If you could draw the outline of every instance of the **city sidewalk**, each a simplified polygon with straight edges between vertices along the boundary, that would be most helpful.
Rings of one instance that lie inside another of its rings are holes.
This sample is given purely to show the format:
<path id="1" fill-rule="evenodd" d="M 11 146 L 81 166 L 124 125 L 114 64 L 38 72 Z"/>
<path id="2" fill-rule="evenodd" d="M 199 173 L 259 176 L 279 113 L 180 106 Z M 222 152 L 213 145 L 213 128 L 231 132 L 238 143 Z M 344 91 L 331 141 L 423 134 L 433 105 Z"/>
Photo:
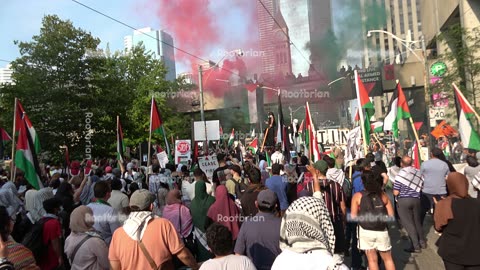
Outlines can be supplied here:
<path id="1" fill-rule="evenodd" d="M 397 224 L 390 226 L 389 231 L 392 247 L 392 254 L 395 264 L 397 270 L 421 270 L 428 269 L 443 270 L 445 269 L 441 258 L 437 255 L 437 248 L 435 244 L 439 236 L 435 234 L 433 227 L 433 221 L 432 216 L 428 215 L 425 219 L 424 229 L 427 234 L 427 241 L 428 247 L 418 254 L 413 254 L 405 252 L 404 249 L 408 247 L 408 239 L 405 229 L 399 229 Z M 349 267 L 351 264 L 351 257 L 345 257 L 345 262 Z M 383 262 L 380 269 L 384 269 Z"/>
<path id="2" fill-rule="evenodd" d="M 413 254 L 405 252 L 404 249 L 408 247 L 409 240 L 406 231 L 398 228 L 398 225 L 391 226 L 389 231 L 391 239 L 392 249 L 392 254 L 395 264 L 397 270 L 421 270 L 428 269 L 443 270 L 445 269 L 441 258 L 437 253 L 437 248 L 435 244 L 439 237 L 435 232 L 433 225 L 433 219 L 431 215 L 427 215 L 424 224 L 424 232 L 426 233 L 427 241 L 427 248 L 422 250 L 422 252 L 417 254 Z"/>

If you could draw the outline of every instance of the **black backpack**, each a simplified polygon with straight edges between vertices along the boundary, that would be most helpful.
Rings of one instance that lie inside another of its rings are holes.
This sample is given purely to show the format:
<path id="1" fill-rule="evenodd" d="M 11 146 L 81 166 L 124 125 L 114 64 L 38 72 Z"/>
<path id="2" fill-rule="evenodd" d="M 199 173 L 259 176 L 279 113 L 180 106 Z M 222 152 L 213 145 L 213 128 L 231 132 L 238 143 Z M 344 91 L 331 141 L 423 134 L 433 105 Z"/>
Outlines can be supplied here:
<path id="1" fill-rule="evenodd" d="M 48 217 L 42 218 L 34 224 L 29 232 L 27 233 L 22 242 L 22 244 L 30 250 L 31 250 L 34 256 L 37 263 L 38 264 L 41 259 L 45 257 L 48 250 L 48 245 L 43 243 L 43 228 L 45 223 L 49 220 L 54 218 Z"/>
<path id="2" fill-rule="evenodd" d="M 240 182 L 237 181 L 232 179 L 232 180 L 235 184 L 235 194 L 237 199 L 240 199 L 245 192 L 248 188 L 248 186 L 244 181 L 244 179 L 240 179 Z"/>
<path id="3" fill-rule="evenodd" d="M 387 217 L 388 217 L 386 208 L 381 197 L 375 193 L 368 192 L 366 191 L 362 191 L 362 196 L 360 204 L 360 208 L 358 218 L 358 223 L 362 228 L 366 230 L 379 231 L 384 231 L 387 227 Z"/>

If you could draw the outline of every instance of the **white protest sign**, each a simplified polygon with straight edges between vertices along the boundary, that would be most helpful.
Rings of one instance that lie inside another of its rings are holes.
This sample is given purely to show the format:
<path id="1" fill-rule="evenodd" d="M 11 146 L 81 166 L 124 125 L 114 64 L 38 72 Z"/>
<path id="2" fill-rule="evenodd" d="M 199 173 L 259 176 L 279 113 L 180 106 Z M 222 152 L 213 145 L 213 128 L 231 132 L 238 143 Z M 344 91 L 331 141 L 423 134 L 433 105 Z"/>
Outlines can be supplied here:
<path id="1" fill-rule="evenodd" d="M 317 142 L 326 145 L 346 145 L 347 143 L 347 136 L 349 132 L 349 129 L 321 129 L 317 131 Z"/>
<path id="2" fill-rule="evenodd" d="M 165 151 L 163 151 L 157 154 L 157 158 L 161 167 L 161 168 L 165 168 L 167 163 L 169 162 L 168 157 Z"/>
<path id="3" fill-rule="evenodd" d="M 210 180 L 212 179 L 214 170 L 218 168 L 219 166 L 216 155 L 208 155 L 210 156 L 199 157 L 198 160 L 200 169 L 205 172 L 205 173 Z"/>

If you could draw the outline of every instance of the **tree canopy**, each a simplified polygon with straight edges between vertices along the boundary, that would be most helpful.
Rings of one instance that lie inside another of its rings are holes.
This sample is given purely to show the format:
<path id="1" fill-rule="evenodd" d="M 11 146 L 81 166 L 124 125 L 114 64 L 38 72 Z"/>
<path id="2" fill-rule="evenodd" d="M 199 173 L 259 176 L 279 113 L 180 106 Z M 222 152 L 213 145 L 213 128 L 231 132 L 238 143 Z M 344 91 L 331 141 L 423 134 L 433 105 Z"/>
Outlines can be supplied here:
<path id="1" fill-rule="evenodd" d="M 12 62 L 14 84 L 4 85 L 2 89 L 2 98 L 0 102 L 0 124 L 8 130 L 13 120 L 14 99 L 18 98 L 22 103 L 40 137 L 43 152 L 53 159 L 60 156 L 59 146 L 68 145 L 73 158 L 82 158 L 90 149 L 93 156 L 113 156 L 115 151 L 116 133 L 116 115 L 120 116 L 126 144 L 134 147 L 148 138 L 148 133 L 151 96 L 155 97 L 164 120 L 167 134 L 182 137 L 189 136 L 189 129 L 177 129 L 189 125 L 185 116 L 176 113 L 166 102 L 168 92 L 174 92 L 184 87 L 182 81 L 166 81 L 165 76 L 167 71 L 163 63 L 150 52 L 146 52 L 142 45 L 136 46 L 131 50 L 110 54 L 109 49 L 105 52 L 99 48 L 100 40 L 87 31 L 75 27 L 72 22 L 63 20 L 55 15 L 48 15 L 43 18 L 40 33 L 27 42 L 14 41 L 18 46 L 21 56 Z M 163 138 L 155 138 L 155 141 L 163 142 Z"/>

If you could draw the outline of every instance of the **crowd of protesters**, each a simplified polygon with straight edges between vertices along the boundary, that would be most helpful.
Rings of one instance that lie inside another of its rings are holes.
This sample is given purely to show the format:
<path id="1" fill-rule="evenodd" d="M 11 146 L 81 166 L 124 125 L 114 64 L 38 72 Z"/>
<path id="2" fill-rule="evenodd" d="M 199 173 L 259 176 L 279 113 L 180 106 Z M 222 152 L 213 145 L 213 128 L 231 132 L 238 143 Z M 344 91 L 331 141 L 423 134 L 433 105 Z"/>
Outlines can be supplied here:
<path id="1" fill-rule="evenodd" d="M 348 164 L 343 164 L 343 159 L 333 155 L 322 155 L 322 159 L 312 162 L 303 154 L 289 160 L 278 150 L 270 161 L 265 154 L 217 152 L 219 166 L 210 177 L 195 164 L 167 164 L 163 169 L 154 157 L 149 168 L 141 166 L 139 161 L 133 160 L 120 164 L 115 160 L 73 162 L 68 169 L 44 166 L 43 188 L 36 190 L 29 185 L 21 171 L 17 171 L 13 180 L 9 182 L 8 171 L 1 171 L 0 206 L 0 264 L 6 269 L 224 269 L 349 269 L 344 262 L 345 257 L 351 257 L 351 268 L 377 270 L 382 262 L 386 270 L 395 269 L 389 230 L 392 224 L 399 224 L 406 230 L 409 240 L 404 251 L 416 254 L 434 243 L 427 243 L 423 228 L 426 215 L 433 215 L 436 231 L 441 234 L 438 251 L 447 269 L 479 269 L 480 261 L 474 253 L 480 246 L 480 203 L 476 197 L 480 182 L 479 166 L 474 157 L 466 157 L 470 164 L 464 175 L 453 171 L 440 149 L 434 148 L 431 152 L 431 158 L 416 169 L 410 156 L 395 157 L 389 169 L 383 161 L 379 147 L 373 147 L 374 151 Z M 393 192 L 393 201 L 389 196 Z"/>

